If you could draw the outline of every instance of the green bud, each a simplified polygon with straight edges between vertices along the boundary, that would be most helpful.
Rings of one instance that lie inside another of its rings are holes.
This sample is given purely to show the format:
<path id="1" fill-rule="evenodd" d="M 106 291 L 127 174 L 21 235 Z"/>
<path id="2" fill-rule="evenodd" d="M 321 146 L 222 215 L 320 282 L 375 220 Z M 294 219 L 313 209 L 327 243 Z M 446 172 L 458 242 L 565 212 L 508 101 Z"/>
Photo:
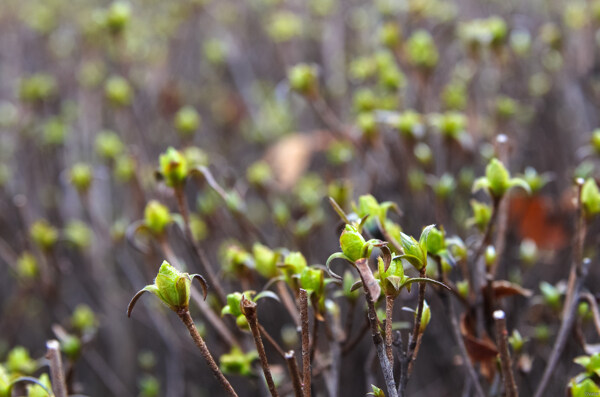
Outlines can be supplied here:
<path id="1" fill-rule="evenodd" d="M 415 146 L 413 151 L 416 159 L 423 165 L 430 165 L 433 159 L 433 154 L 430 148 L 425 142 L 420 142 Z M 448 175 L 451 177 L 448 173 L 443 175 Z"/>
<path id="2" fill-rule="evenodd" d="M 520 176 L 529 186 L 532 193 L 535 193 L 541 190 L 548 182 L 551 178 L 546 174 L 539 174 L 535 169 L 531 167 L 527 167 L 524 173 Z"/>
<path id="3" fill-rule="evenodd" d="M 437 255 L 446 248 L 444 232 L 434 227 L 432 227 L 429 231 L 427 235 L 426 242 L 426 248 L 427 252 L 432 254 Z"/>
<path id="4" fill-rule="evenodd" d="M 140 379 L 138 382 L 138 386 L 140 391 L 139 393 L 139 397 L 158 397 L 160 394 L 160 384 L 159 380 L 155 377 L 151 375 L 145 374 Z"/>
<path id="5" fill-rule="evenodd" d="M 466 299 L 468 297 L 470 289 L 469 282 L 466 280 L 456 281 L 456 285 L 459 295 Z"/>
<path id="6" fill-rule="evenodd" d="M 217 39 L 206 39 L 203 44 L 203 53 L 205 58 L 211 63 L 215 65 L 222 65 L 227 58 L 228 49 L 227 44 L 223 40 Z"/>
<path id="7" fill-rule="evenodd" d="M 321 269 L 306 267 L 302 272 L 300 276 L 300 287 L 306 290 L 309 294 L 313 293 L 318 296 L 320 296 L 323 294 L 325 286 L 324 281 L 325 280 L 324 271 Z"/>
<path id="8" fill-rule="evenodd" d="M 80 249 L 84 249 L 88 247 L 91 243 L 93 235 L 92 231 L 87 224 L 81 221 L 77 220 L 73 220 L 68 223 L 65 228 L 63 233 L 66 240 L 73 244 L 76 248 Z"/>
<path id="9" fill-rule="evenodd" d="M 496 261 L 497 257 L 497 254 L 494 246 L 489 244 L 486 248 L 484 256 L 486 265 L 488 268 L 492 266 Z"/>
<path id="10" fill-rule="evenodd" d="M 450 111 L 443 114 L 435 114 L 431 116 L 431 123 L 440 133 L 444 138 L 455 140 L 459 140 L 465 133 L 467 125 L 467 117 L 462 113 L 454 111 Z"/>
<path id="11" fill-rule="evenodd" d="M 385 265 L 382 258 L 378 256 L 378 269 L 377 278 L 380 280 L 380 284 L 386 296 L 397 297 L 408 278 L 404 273 L 403 265 L 401 260 L 392 260 L 386 272 L 385 269 Z"/>
<path id="12" fill-rule="evenodd" d="M 372 112 L 361 112 L 358 116 L 356 121 L 359 129 L 360 129 L 364 137 L 368 139 L 374 138 L 377 132 L 377 125 L 374 113 Z"/>
<path id="13" fill-rule="evenodd" d="M 168 207 L 155 200 L 151 200 L 146 206 L 144 212 L 144 222 L 147 227 L 154 233 L 158 235 L 163 234 L 165 229 L 167 225 L 171 223 L 172 219 Z"/>
<path id="14" fill-rule="evenodd" d="M 439 59 L 439 55 L 434 41 L 430 33 L 424 30 L 418 30 L 413 33 L 406 43 L 406 48 L 408 56 L 409 62 L 415 66 L 426 69 L 431 69 L 437 65 Z"/>
<path id="15" fill-rule="evenodd" d="M 352 291 L 352 286 L 355 284 L 356 280 L 350 271 L 346 271 L 343 276 L 342 285 L 342 295 L 351 301 L 356 301 L 358 298 L 360 293 L 359 289 Z"/>
<path id="16" fill-rule="evenodd" d="M 316 68 L 314 65 L 304 64 L 299 64 L 288 70 L 288 78 L 291 89 L 292 89 L 300 94 L 310 97 L 315 97 L 318 93 L 318 73 Z"/>
<path id="17" fill-rule="evenodd" d="M 519 257 L 525 264 L 530 265 L 534 264 L 537 260 L 538 256 L 538 250 L 537 245 L 534 240 L 528 239 L 524 239 L 519 248 Z"/>
<path id="18" fill-rule="evenodd" d="M 38 380 L 46 389 L 46 390 L 38 384 L 31 384 L 27 385 L 27 397 L 48 397 L 48 390 L 52 390 L 52 388 L 49 376 L 45 373 L 42 373 L 38 379 Z M 0 390 L 0 396 L 4 396 Z M 50 397 L 55 396 L 52 393 Z M 7 397 L 10 395 L 6 394 Z"/>
<path id="19" fill-rule="evenodd" d="M 560 309 L 561 303 L 561 295 L 558 289 L 554 286 L 544 281 L 540 282 L 540 290 L 542 294 L 545 303 L 553 309 L 556 310 Z"/>
<path id="20" fill-rule="evenodd" d="M 269 164 L 265 161 L 257 161 L 250 166 L 247 170 L 246 176 L 249 183 L 258 187 L 267 187 L 273 180 L 273 173 L 271 168 Z"/>
<path id="21" fill-rule="evenodd" d="M 237 318 L 244 315 L 241 310 L 241 302 L 243 294 L 239 292 L 235 292 L 227 295 L 226 299 L 227 303 L 223 308 L 221 312 L 221 316 L 228 314 L 233 316 Z"/>
<path id="22" fill-rule="evenodd" d="M 392 120 L 393 127 L 397 129 L 403 137 L 410 138 L 415 138 L 423 135 L 424 131 L 424 126 L 422 120 L 422 116 L 418 113 L 412 110 L 407 110 L 397 115 L 397 117 Z"/>
<path id="23" fill-rule="evenodd" d="M 447 199 L 455 190 L 456 186 L 456 182 L 453 176 L 448 173 L 444 173 L 443 175 L 435 180 L 432 185 L 433 190 L 436 196 L 440 199 Z"/>
<path id="24" fill-rule="evenodd" d="M 343 253 L 348 258 L 352 261 L 356 261 L 362 257 L 362 250 L 365 243 L 366 242 L 364 238 L 355 226 L 350 225 L 346 225 L 346 226 L 340 237 L 340 246 Z"/>
<path id="25" fill-rule="evenodd" d="M 42 130 L 42 139 L 45 144 L 53 146 L 63 145 L 64 143 L 69 131 L 69 129 L 62 120 L 58 117 L 52 117 L 43 125 Z"/>
<path id="26" fill-rule="evenodd" d="M 285 202 L 281 200 L 275 200 L 273 204 L 273 212 L 274 218 L 278 226 L 282 226 L 286 225 L 289 220 L 291 216 L 289 208 Z"/>
<path id="27" fill-rule="evenodd" d="M 205 151 L 204 151 L 198 147 L 194 146 L 190 146 L 185 148 L 183 153 L 187 161 L 189 169 L 202 166 L 209 166 L 209 158 Z"/>
<path id="28" fill-rule="evenodd" d="M 149 350 L 143 350 L 138 354 L 137 359 L 138 364 L 143 370 L 148 371 L 152 370 L 156 366 L 157 362 L 157 360 L 156 356 L 153 351 Z"/>
<path id="29" fill-rule="evenodd" d="M 172 147 L 169 147 L 165 153 L 160 155 L 159 160 L 161 171 L 167 185 L 171 187 L 177 187 L 183 185 L 188 172 L 188 167 L 186 158 L 178 151 Z"/>
<path id="30" fill-rule="evenodd" d="M 131 7 L 129 3 L 124 1 L 116 1 L 111 4 L 106 13 L 105 20 L 106 25 L 110 32 L 114 34 L 118 34 L 122 32 L 125 28 L 129 22 L 131 17 Z"/>
<path id="31" fill-rule="evenodd" d="M 591 145 L 594 150 L 596 154 L 600 154 L 600 128 L 593 130 L 591 141 Z"/>
<path id="32" fill-rule="evenodd" d="M 82 333 L 97 327 L 98 322 L 94 313 L 90 307 L 84 304 L 80 304 L 76 306 L 71 317 L 71 325 L 78 331 Z"/>
<path id="33" fill-rule="evenodd" d="M 181 134 L 186 135 L 190 135 L 197 131 L 201 124 L 201 120 L 200 116 L 197 111 L 193 107 L 189 106 L 185 106 L 176 113 L 174 123 L 176 128 Z"/>
<path id="34" fill-rule="evenodd" d="M 101 131 L 97 136 L 95 142 L 96 151 L 100 157 L 109 160 L 114 160 L 118 155 L 122 153 L 124 147 L 123 143 L 117 134 L 111 131 Z"/>
<path id="35" fill-rule="evenodd" d="M 420 326 L 419 331 L 421 334 L 425 332 L 425 330 L 431 319 L 431 312 L 429 306 L 425 300 L 423 303 L 423 309 L 422 313 Z M 415 315 L 416 317 L 416 312 Z"/>
<path id="36" fill-rule="evenodd" d="M 277 276 L 279 272 L 277 266 L 277 262 L 279 258 L 279 254 L 275 252 L 269 248 L 259 243 L 255 243 L 252 248 L 256 271 L 264 277 L 268 279 L 273 278 Z"/>
<path id="37" fill-rule="evenodd" d="M 518 354 L 521 352 L 524 345 L 525 341 L 519 332 L 519 331 L 515 329 L 512 334 L 508 339 L 508 341 L 512 348 L 515 353 Z"/>
<path id="38" fill-rule="evenodd" d="M 230 375 L 250 376 L 253 374 L 252 367 L 252 363 L 258 358 L 258 354 L 255 350 L 245 354 L 237 347 L 232 347 L 230 353 L 222 355 L 219 360 L 220 362 L 220 368 L 223 373 Z"/>
<path id="39" fill-rule="evenodd" d="M 31 102 L 42 101 L 54 95 L 57 90 L 57 86 L 56 79 L 51 75 L 40 73 L 31 75 L 31 76 L 20 81 L 19 94 L 20 99 L 27 102 Z"/>
<path id="40" fill-rule="evenodd" d="M 37 276 L 39 272 L 39 267 L 36 258 L 29 252 L 25 252 L 20 255 L 17 261 L 17 273 L 20 278 L 31 279 Z"/>
<path id="41" fill-rule="evenodd" d="M 253 266 L 251 254 L 237 244 L 230 244 L 225 246 L 223 253 L 223 267 L 226 274 L 231 275 L 242 275 L 246 268 Z"/>
<path id="42" fill-rule="evenodd" d="M 11 386 L 11 380 L 5 368 L 1 365 L 0 366 L 0 397 L 10 397 Z"/>
<path id="43" fill-rule="evenodd" d="M 586 302 L 580 302 L 577 309 L 578 315 L 580 318 L 585 319 L 591 316 L 592 316 L 592 312 L 590 311 L 590 307 L 588 303 Z"/>
<path id="44" fill-rule="evenodd" d="M 600 387 L 590 378 L 584 378 L 580 383 L 575 383 L 575 377 L 570 383 L 570 394 L 574 397 L 582 397 L 589 396 L 600 395 Z"/>
<path id="45" fill-rule="evenodd" d="M 87 192 L 92 183 L 93 175 L 92 168 L 88 164 L 82 163 L 75 163 L 71 168 L 69 172 L 70 181 L 75 188 L 81 193 Z"/>
<path id="46" fill-rule="evenodd" d="M 400 44 L 401 36 L 402 36 L 399 27 L 396 23 L 391 22 L 387 22 L 380 28 L 379 35 L 380 42 L 385 46 L 392 49 L 396 47 Z"/>
<path id="47" fill-rule="evenodd" d="M 8 354 L 6 364 L 6 368 L 11 372 L 20 374 L 29 375 L 33 373 L 37 369 L 37 365 L 35 360 L 30 357 L 29 352 L 25 348 L 21 346 L 17 346 L 12 349 Z"/>
<path id="48" fill-rule="evenodd" d="M 359 88 L 354 94 L 353 101 L 354 107 L 358 112 L 362 112 L 371 111 L 377 108 L 377 98 L 372 90 L 368 88 Z"/>
<path id="49" fill-rule="evenodd" d="M 408 171 L 408 176 L 409 186 L 411 191 L 416 193 L 421 192 L 425 189 L 426 183 L 426 177 L 423 171 L 419 168 L 413 168 Z"/>
<path id="50" fill-rule="evenodd" d="M 374 385 L 371 385 L 372 391 L 372 392 L 367 393 L 367 395 L 371 395 L 375 397 L 385 397 L 385 394 L 382 389 L 379 388 Z"/>
<path id="51" fill-rule="evenodd" d="M 132 310 L 139 297 L 145 292 L 150 292 L 154 294 L 165 304 L 174 311 L 178 312 L 182 310 L 187 310 L 189 304 L 191 283 L 193 279 L 198 279 L 201 283 L 205 297 L 206 297 L 206 284 L 203 278 L 197 274 L 192 275 L 178 271 L 166 261 L 163 261 L 156 278 L 154 284 L 146 286 L 136 294 L 130 303 L 128 309 L 128 316 L 130 316 Z"/>
<path id="52" fill-rule="evenodd" d="M 112 76 L 107 79 L 105 86 L 105 94 L 107 99 L 113 104 L 117 106 L 126 106 L 131 103 L 133 94 L 132 89 L 130 85 L 126 79 L 120 76 Z"/>
<path id="53" fill-rule="evenodd" d="M 531 48 L 531 41 L 532 43 L 531 35 L 528 31 L 524 30 L 513 30 L 510 35 L 510 45 L 514 53 L 522 57 L 528 54 Z"/>
<path id="54" fill-rule="evenodd" d="M 78 358 L 81 352 L 82 345 L 80 339 L 74 335 L 66 334 L 60 338 L 60 344 L 61 350 L 70 360 L 74 360 Z"/>
<path id="55" fill-rule="evenodd" d="M 128 182 L 135 174 L 136 163 L 134 158 L 131 155 L 124 154 L 117 157 L 115 162 L 114 171 L 114 175 L 117 180 L 121 182 Z"/>
<path id="56" fill-rule="evenodd" d="M 288 41 L 301 35 L 303 30 L 303 22 L 301 18 L 293 12 L 289 11 L 278 11 L 272 15 L 267 26 L 267 31 L 269 35 L 275 42 L 280 43 Z"/>
<path id="57" fill-rule="evenodd" d="M 585 182 L 582 188 L 581 193 L 581 200 L 583 207 L 584 213 L 587 218 L 592 218 L 600 213 L 600 191 L 596 182 L 593 178 L 588 178 Z"/>
<path id="58" fill-rule="evenodd" d="M 496 112 L 497 116 L 501 119 L 509 119 L 514 116 L 518 109 L 518 103 L 513 99 L 509 97 L 505 96 L 500 96 L 496 98 L 495 108 L 496 106 Z"/>
<path id="59" fill-rule="evenodd" d="M 36 245 L 37 245 L 43 250 L 51 250 L 58 240 L 59 235 L 57 229 L 48 223 L 48 221 L 42 219 L 37 221 L 31 226 L 30 231 L 30 236 Z"/>
<path id="60" fill-rule="evenodd" d="M 294 274 L 299 274 L 306 268 L 307 264 L 305 257 L 299 252 L 289 252 L 286 257 L 284 261 L 285 265 L 291 269 Z"/>
<path id="61" fill-rule="evenodd" d="M 535 327 L 534 332 L 534 338 L 543 343 L 549 342 L 548 341 L 551 335 L 550 329 L 549 329 L 548 325 L 544 324 L 540 324 Z"/>
<path id="62" fill-rule="evenodd" d="M 499 199 L 512 187 L 518 186 L 524 189 L 527 193 L 531 193 L 531 190 L 526 181 L 520 178 L 511 178 L 509 173 L 501 161 L 495 158 L 493 158 L 487 166 L 486 169 L 486 177 L 477 179 L 474 183 L 473 190 L 474 191 L 485 188 L 494 199 Z"/>
<path id="63" fill-rule="evenodd" d="M 468 95 L 467 90 L 467 85 L 462 81 L 455 81 L 451 82 L 445 86 L 442 92 L 441 97 L 444 104 L 445 108 L 452 110 L 464 110 L 467 104 Z"/>
<path id="64" fill-rule="evenodd" d="M 203 221 L 201 217 L 193 213 L 190 217 L 190 229 L 192 233 L 192 237 L 197 241 L 201 241 L 205 239 L 208 235 L 208 228 L 207 224 Z"/>
<path id="65" fill-rule="evenodd" d="M 492 213 L 492 209 L 490 205 L 474 200 L 470 201 L 473 213 L 473 217 L 468 220 L 468 224 L 472 225 L 476 225 L 479 230 L 484 231 L 491 218 Z"/>
<path id="66" fill-rule="evenodd" d="M 101 62 L 95 61 L 89 60 L 91 61 L 84 61 L 79 69 L 77 78 L 79 82 L 83 87 L 90 88 L 95 88 L 99 86 L 105 77 L 106 69 L 105 65 Z"/>
<path id="67" fill-rule="evenodd" d="M 327 158 L 330 163 L 334 165 L 340 165 L 349 163 L 353 160 L 354 156 L 354 148 L 351 142 L 345 141 L 336 141 L 330 145 L 327 152 Z"/>

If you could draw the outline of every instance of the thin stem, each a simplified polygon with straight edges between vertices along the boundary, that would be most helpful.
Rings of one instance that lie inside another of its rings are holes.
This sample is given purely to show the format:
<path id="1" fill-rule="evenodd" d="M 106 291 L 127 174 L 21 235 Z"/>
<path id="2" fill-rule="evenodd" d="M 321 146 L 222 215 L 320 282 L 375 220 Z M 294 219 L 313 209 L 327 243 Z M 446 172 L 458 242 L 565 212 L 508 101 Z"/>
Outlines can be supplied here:
<path id="1" fill-rule="evenodd" d="M 585 279 L 588 273 L 590 261 L 586 259 L 581 267 L 581 273 L 577 275 L 574 286 L 572 296 L 567 308 L 567 302 L 565 302 L 565 308 L 566 316 L 564 316 L 552 351 L 542 378 L 534 395 L 534 397 L 542 397 L 549 382 L 554 373 L 556 365 L 557 365 L 565 345 L 570 331 L 576 316 L 576 308 L 582 286 Z"/>
<path id="2" fill-rule="evenodd" d="M 368 307 L 368 317 L 371 328 L 371 331 L 377 354 L 384 377 L 388 394 L 388 397 L 398 397 L 398 393 L 396 389 L 396 385 L 394 380 L 393 369 L 389 361 L 386 353 L 383 339 L 379 330 L 379 326 L 373 298 L 371 294 L 366 282 L 363 277 L 361 271 L 359 274 L 363 283 L 363 287 Z M 368 260 L 363 258 L 356 261 L 366 261 Z"/>
<path id="3" fill-rule="evenodd" d="M 285 354 L 286 354 L 281 347 L 277 342 L 266 330 L 259 322 L 258 326 L 261 333 L 267 341 L 268 341 L 281 357 L 285 359 Z"/>
<path id="4" fill-rule="evenodd" d="M 226 301 L 226 296 L 216 275 L 211 267 L 206 254 L 194 239 L 191 230 L 188 209 L 183 187 L 176 187 L 174 190 L 178 206 L 184 222 L 184 230 L 186 238 L 193 249 L 192 250 L 199 260 L 209 281 L 210 285 L 214 290 L 221 305 L 225 305 Z"/>
<path id="5" fill-rule="evenodd" d="M 299 369 L 295 358 L 295 354 L 293 350 L 285 353 L 285 358 L 291 375 L 293 387 L 294 387 L 294 391 L 295 397 L 303 397 L 303 392 Z"/>
<path id="6" fill-rule="evenodd" d="M 505 393 L 506 397 L 518 397 L 518 390 L 516 385 L 512 368 L 510 355 L 508 347 L 508 334 L 506 326 L 506 317 L 504 311 L 500 310 L 496 310 L 493 315 L 496 327 L 496 338 L 500 356 L 502 369 L 502 377 L 503 377 Z"/>
<path id="7" fill-rule="evenodd" d="M 567 315 L 566 311 L 570 301 L 573 299 L 573 293 L 576 277 L 581 271 L 581 267 L 583 255 L 583 249 L 586 233 L 586 223 L 581 200 L 581 195 L 583 184 L 583 180 L 577 180 L 578 186 L 577 219 L 576 232 L 574 238 L 573 260 L 571 264 L 570 272 L 568 281 L 563 314 L 563 318 Z"/>
<path id="8" fill-rule="evenodd" d="M 416 359 L 420 345 L 421 340 L 420 335 L 421 321 L 423 312 L 425 296 L 426 284 L 425 282 L 419 282 L 419 290 L 417 311 L 414 323 L 413 331 L 409 340 L 408 353 L 408 359 L 409 359 L 407 376 L 405 380 L 407 383 L 412 371 L 413 363 Z M 426 277 L 425 269 L 420 270 L 420 277 Z"/>
<path id="9" fill-rule="evenodd" d="M 300 309 L 302 342 L 301 346 L 302 350 L 303 376 L 303 389 L 304 397 L 311 397 L 311 381 L 310 358 L 309 326 L 308 311 L 308 300 L 307 291 L 303 289 L 299 289 L 299 299 L 298 301 Z"/>
<path id="10" fill-rule="evenodd" d="M 257 303 L 243 297 L 241 303 L 241 309 L 249 324 L 260 359 L 263 371 L 270 393 L 272 397 L 278 397 L 278 395 L 273 379 L 262 340 L 257 317 Z"/>
<path id="11" fill-rule="evenodd" d="M 597 332 L 600 337 L 600 313 L 596 299 L 591 293 L 587 292 L 581 294 L 581 299 L 583 299 L 587 300 L 590 306 L 590 309 L 593 315 L 594 323 Z"/>
<path id="12" fill-rule="evenodd" d="M 392 345 L 393 340 L 392 335 L 392 319 L 394 303 L 394 297 L 387 294 L 385 298 L 386 306 L 386 314 L 385 333 L 385 337 L 386 353 L 391 366 L 393 367 L 394 363 Z"/>
<path id="13" fill-rule="evenodd" d="M 195 326 L 188 309 L 184 308 L 176 312 L 188 330 L 197 347 L 198 347 L 203 357 L 206 361 L 213 374 L 227 393 L 229 395 L 233 397 L 239 397 L 229 382 L 222 373 L 201 336 Z"/>
<path id="14" fill-rule="evenodd" d="M 59 341 L 55 340 L 49 340 L 46 344 L 47 350 L 46 357 L 49 361 L 51 379 L 52 389 L 56 397 L 68 397 L 67 388 L 64 375 Z"/>
<path id="15" fill-rule="evenodd" d="M 296 326 L 296 327 L 300 327 L 300 315 L 292 297 L 289 292 L 284 281 L 280 281 L 276 283 L 278 292 L 284 306 L 292 318 Z"/>

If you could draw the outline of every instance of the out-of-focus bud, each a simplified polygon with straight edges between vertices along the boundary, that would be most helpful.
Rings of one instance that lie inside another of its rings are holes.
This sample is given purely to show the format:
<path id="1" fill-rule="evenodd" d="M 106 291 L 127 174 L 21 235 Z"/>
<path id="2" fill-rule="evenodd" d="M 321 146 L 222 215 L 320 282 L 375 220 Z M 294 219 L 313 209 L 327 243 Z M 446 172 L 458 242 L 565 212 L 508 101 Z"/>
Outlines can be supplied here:
<path id="1" fill-rule="evenodd" d="M 71 183 L 75 188 L 78 192 L 83 193 L 87 192 L 92 182 L 93 177 L 93 173 L 92 169 L 89 164 L 83 163 L 75 163 L 69 171 L 69 178 Z"/>
<path id="2" fill-rule="evenodd" d="M 495 263 L 497 258 L 497 254 L 494 246 L 492 245 L 488 245 L 485 250 L 485 254 L 484 254 L 486 266 L 490 267 Z"/>
<path id="3" fill-rule="evenodd" d="M 19 277 L 26 280 L 31 279 L 37 276 L 39 272 L 39 267 L 36 258 L 29 252 L 23 252 L 19 257 L 17 261 L 17 272 Z"/>
<path id="4" fill-rule="evenodd" d="M 71 319 L 71 324 L 78 332 L 83 333 L 95 329 L 98 325 L 98 321 L 94 313 L 90 307 L 84 304 L 78 304 L 72 314 Z"/>
<path id="5" fill-rule="evenodd" d="M 424 332 L 431 319 L 431 311 L 429 306 L 425 300 L 423 303 L 423 308 L 420 325 L 419 332 L 422 333 Z"/>
<path id="6" fill-rule="evenodd" d="M 118 155 L 122 153 L 124 147 L 123 143 L 119 137 L 115 132 L 105 130 L 99 133 L 96 138 L 95 143 L 96 151 L 100 157 L 109 160 L 114 160 Z"/>
<path id="7" fill-rule="evenodd" d="M 190 135 L 197 131 L 200 127 L 201 123 L 201 118 L 196 109 L 190 106 L 185 106 L 176 113 L 174 123 L 177 130 L 183 135 Z"/>
<path id="8" fill-rule="evenodd" d="M 126 106 L 131 103 L 133 94 L 132 89 L 130 85 L 126 79 L 120 76 L 112 76 L 107 79 L 105 86 L 105 94 L 107 99 L 113 104 L 117 106 Z"/>
<path id="9" fill-rule="evenodd" d="M 117 157 L 115 162 L 114 169 L 114 175 L 117 180 L 121 182 L 126 182 L 130 181 L 135 174 L 135 170 L 136 164 L 135 159 L 131 156 L 127 154 L 124 154 Z"/>
<path id="10" fill-rule="evenodd" d="M 159 160 L 161 171 L 167 185 L 171 187 L 178 187 L 182 186 L 187 176 L 188 170 L 187 160 L 183 154 L 172 147 L 169 147 L 165 153 L 160 155 Z"/>
<path id="11" fill-rule="evenodd" d="M 276 277 L 279 273 L 277 266 L 277 262 L 280 255 L 269 248 L 259 243 L 255 243 L 252 248 L 255 266 L 256 271 L 264 277 L 268 279 Z"/>
<path id="12" fill-rule="evenodd" d="M 30 231 L 30 236 L 36 245 L 38 245 L 42 250 L 46 251 L 52 249 L 58 240 L 59 234 L 56 228 L 49 224 L 46 220 L 42 219 L 37 221 L 31 226 Z"/>
<path id="13" fill-rule="evenodd" d="M 512 334 L 508 339 L 509 344 L 510 344 L 515 354 L 519 354 L 521 352 L 525 342 L 525 340 L 521 335 L 517 329 L 515 329 Z"/>
<path id="14" fill-rule="evenodd" d="M 77 220 L 73 220 L 68 223 L 65 228 L 63 232 L 65 239 L 79 249 L 83 249 L 88 248 L 92 240 L 93 235 L 92 231 L 87 224 L 81 221 Z"/>
<path id="15" fill-rule="evenodd" d="M 584 213 L 587 218 L 592 218 L 600 213 L 600 191 L 596 182 L 593 178 L 589 178 L 584 182 L 581 192 L 581 200 L 583 207 Z"/>
<path id="16" fill-rule="evenodd" d="M 537 245 L 534 240 L 528 239 L 524 239 L 519 248 L 519 256 L 522 261 L 527 265 L 532 265 L 537 261 L 538 255 L 538 249 Z"/>
<path id="17" fill-rule="evenodd" d="M 248 167 L 246 175 L 249 183 L 255 186 L 262 188 L 266 188 L 273 180 L 273 174 L 272 170 L 270 166 L 267 162 L 263 161 L 257 161 Z"/>
<path id="18" fill-rule="evenodd" d="M 258 358 L 258 354 L 255 350 L 245 354 L 237 347 L 233 347 L 230 353 L 221 355 L 220 360 L 220 368 L 223 373 L 230 375 L 250 376 L 253 374 L 252 367 L 252 362 Z"/>
<path id="19" fill-rule="evenodd" d="M 110 6 L 106 12 L 105 19 L 106 25 L 110 32 L 114 34 L 118 34 L 122 32 L 126 27 L 130 20 L 131 16 L 131 7 L 129 3 L 124 1 L 114 1 Z"/>
<path id="20" fill-rule="evenodd" d="M 466 280 L 456 281 L 456 285 L 459 295 L 466 299 L 468 297 L 470 288 L 469 287 L 469 282 Z"/>
<path id="21" fill-rule="evenodd" d="M 292 89 L 300 94 L 313 98 L 318 95 L 318 74 L 316 66 L 308 64 L 299 64 L 288 70 L 288 80 Z"/>
<path id="22" fill-rule="evenodd" d="M 12 349 L 8 354 L 6 364 L 6 368 L 11 372 L 20 374 L 29 375 L 37 369 L 37 365 L 35 360 L 31 358 L 29 353 L 26 348 L 21 346 L 17 346 Z"/>
<path id="23" fill-rule="evenodd" d="M 157 235 L 163 234 L 166 227 L 172 220 L 168 207 L 155 200 L 151 200 L 146 206 L 144 212 L 144 220 L 145 224 L 151 231 Z"/>

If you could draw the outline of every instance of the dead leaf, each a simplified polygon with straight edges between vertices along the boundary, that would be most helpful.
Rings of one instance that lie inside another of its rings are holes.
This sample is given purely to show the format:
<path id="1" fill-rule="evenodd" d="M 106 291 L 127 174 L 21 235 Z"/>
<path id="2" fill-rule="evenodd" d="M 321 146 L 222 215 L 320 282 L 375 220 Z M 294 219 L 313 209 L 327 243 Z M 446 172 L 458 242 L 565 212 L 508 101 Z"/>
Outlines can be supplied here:
<path id="1" fill-rule="evenodd" d="M 526 297 L 530 297 L 533 295 L 533 291 L 524 288 L 517 284 L 504 280 L 496 280 L 492 282 L 492 287 L 494 291 L 494 295 L 496 299 L 500 299 L 506 297 L 516 295 L 520 295 Z"/>

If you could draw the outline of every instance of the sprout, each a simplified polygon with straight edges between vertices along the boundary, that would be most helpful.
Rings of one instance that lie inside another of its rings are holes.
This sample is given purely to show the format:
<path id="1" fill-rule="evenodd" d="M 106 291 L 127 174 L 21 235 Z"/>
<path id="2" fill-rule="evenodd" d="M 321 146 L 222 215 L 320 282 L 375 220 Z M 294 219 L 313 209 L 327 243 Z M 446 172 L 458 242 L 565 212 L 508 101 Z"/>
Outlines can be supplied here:
<path id="1" fill-rule="evenodd" d="M 473 189 L 474 192 L 483 189 L 487 190 L 487 191 L 493 199 L 498 200 L 510 189 L 514 187 L 522 187 L 527 193 L 531 193 L 531 189 L 529 185 L 526 181 L 520 178 L 511 178 L 503 163 L 494 158 L 489 163 L 486 168 L 486 176 L 479 178 L 474 182 Z"/>
<path id="2" fill-rule="evenodd" d="M 198 130 L 201 124 L 201 119 L 197 111 L 193 107 L 189 106 L 185 106 L 178 111 L 175 116 L 174 124 L 176 129 L 183 135 L 190 135 Z"/>

